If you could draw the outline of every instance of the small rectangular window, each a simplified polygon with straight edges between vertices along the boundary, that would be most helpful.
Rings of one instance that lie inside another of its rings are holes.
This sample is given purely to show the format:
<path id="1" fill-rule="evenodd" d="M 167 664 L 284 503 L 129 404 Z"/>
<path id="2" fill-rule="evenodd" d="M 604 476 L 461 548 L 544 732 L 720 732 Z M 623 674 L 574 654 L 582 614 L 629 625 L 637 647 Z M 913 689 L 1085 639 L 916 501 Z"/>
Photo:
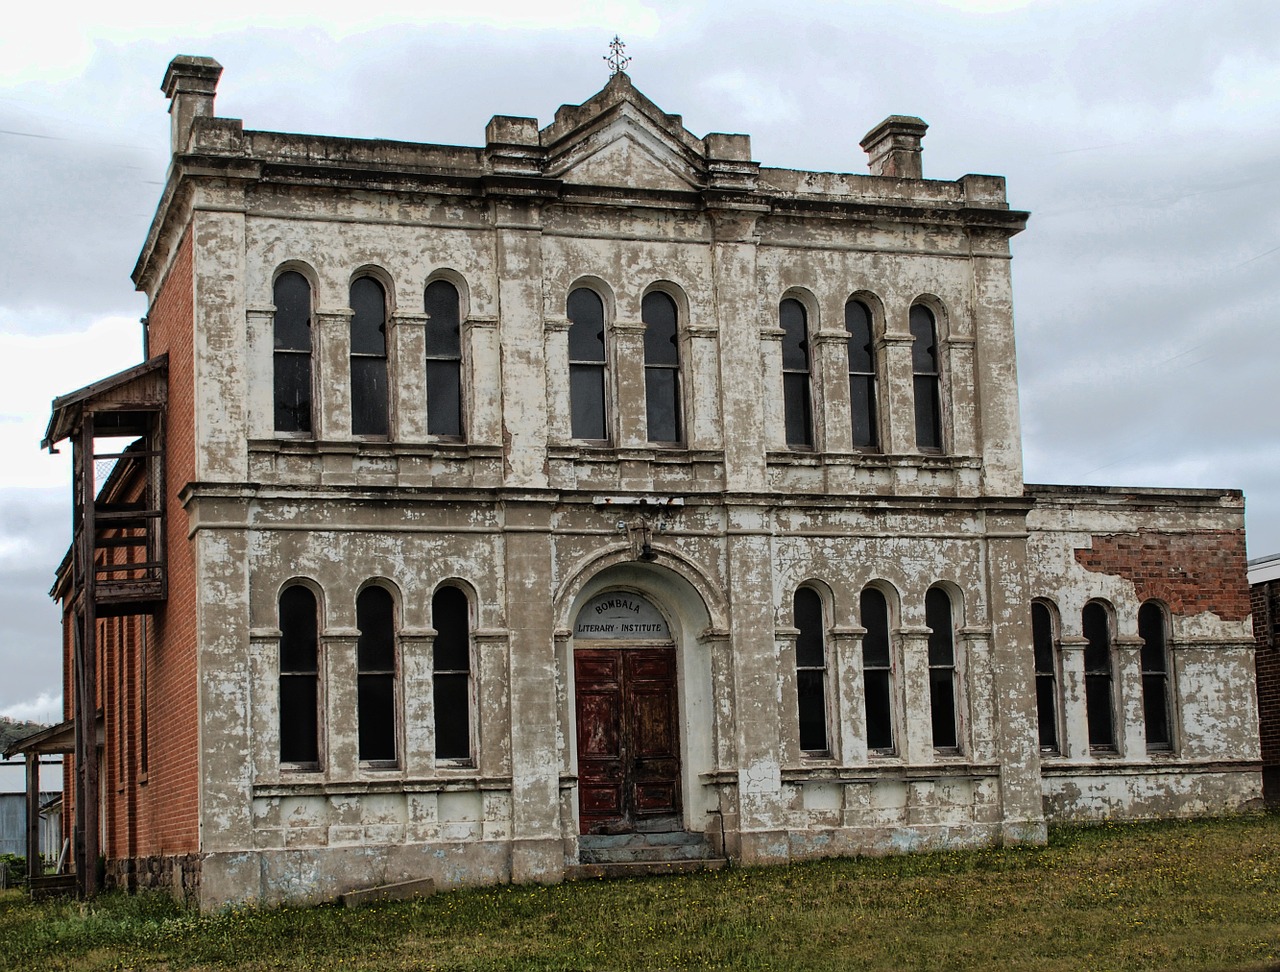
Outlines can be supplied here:
<path id="1" fill-rule="evenodd" d="M 1039 602 L 1032 602 L 1032 618 L 1039 742 L 1041 750 L 1045 752 L 1058 752 L 1057 680 L 1052 616 L 1047 606 Z"/>

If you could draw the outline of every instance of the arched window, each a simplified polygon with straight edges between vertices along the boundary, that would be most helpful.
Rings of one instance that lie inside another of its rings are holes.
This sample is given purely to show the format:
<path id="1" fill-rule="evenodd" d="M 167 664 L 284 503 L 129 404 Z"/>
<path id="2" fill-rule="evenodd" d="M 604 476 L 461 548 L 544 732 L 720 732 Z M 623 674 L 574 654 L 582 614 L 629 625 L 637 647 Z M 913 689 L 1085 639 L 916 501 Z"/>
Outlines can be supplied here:
<path id="1" fill-rule="evenodd" d="M 391 594 L 382 587 L 370 586 L 361 591 L 357 599 L 357 625 L 359 632 L 357 651 L 358 686 L 357 709 L 359 759 L 363 762 L 393 762 L 397 759 L 396 738 L 396 657 L 394 603 Z"/>
<path id="2" fill-rule="evenodd" d="M 644 340 L 644 355 L 647 421 L 647 437 L 649 442 L 676 443 L 681 441 L 679 358 L 676 302 L 667 294 L 652 290 L 642 299 L 642 320 L 645 325 Z"/>
<path id="3" fill-rule="evenodd" d="M 781 301 L 779 309 L 780 326 L 783 331 L 782 344 L 782 360 L 786 443 L 790 446 L 813 447 L 813 437 L 810 388 L 810 365 L 806 310 L 799 300 L 788 298 Z"/>
<path id="4" fill-rule="evenodd" d="M 567 304 L 567 315 L 571 323 L 568 334 L 570 385 L 571 433 L 577 439 L 609 440 L 606 404 L 606 358 L 604 305 L 599 295 L 587 288 L 579 288 L 570 293 Z"/>
<path id="5" fill-rule="evenodd" d="M 279 432 L 308 433 L 312 431 L 312 308 L 311 289 L 306 277 L 295 271 L 286 271 L 277 278 L 274 287 L 275 314 L 273 328 L 274 350 L 274 429 Z"/>
<path id="6" fill-rule="evenodd" d="M 913 340 L 912 353 L 916 438 L 917 448 L 923 451 L 942 451 L 942 437 L 939 358 L 934 314 L 926 307 L 917 303 L 910 310 L 909 325 Z"/>
<path id="7" fill-rule="evenodd" d="M 956 690 L 956 667 L 951 600 L 941 588 L 928 589 L 925 600 L 926 624 L 929 628 L 928 647 L 932 733 L 934 747 L 943 750 L 958 749 Z"/>
<path id="8" fill-rule="evenodd" d="M 1086 706 L 1089 746 L 1095 750 L 1114 750 L 1115 744 L 1112 687 L 1112 661 L 1110 621 L 1106 608 L 1099 602 L 1090 602 L 1084 608 L 1082 614 L 1082 630 L 1087 643 L 1084 654 Z"/>
<path id="9" fill-rule="evenodd" d="M 1032 625 L 1039 739 L 1040 749 L 1045 752 L 1058 752 L 1058 699 L 1054 625 L 1052 613 L 1047 605 L 1035 600 L 1032 604 Z"/>
<path id="10" fill-rule="evenodd" d="M 455 587 L 441 587 L 432 599 L 432 623 L 436 633 L 433 646 L 433 687 L 436 758 L 466 760 L 471 758 L 470 682 L 471 655 L 469 607 L 465 592 Z"/>
<path id="11" fill-rule="evenodd" d="M 388 390 L 386 325 L 387 317 L 386 294 L 381 284 L 370 276 L 356 278 L 350 289 L 350 304 L 353 314 L 350 327 L 352 433 L 358 435 L 386 435 L 388 431 Z"/>
<path id="12" fill-rule="evenodd" d="M 895 752 L 893 720 L 891 651 L 889 633 L 889 614 L 886 599 L 879 590 L 868 588 L 861 593 L 860 606 L 861 623 L 866 632 L 862 641 L 866 719 L 867 746 L 872 752 L 889 753 Z"/>
<path id="13" fill-rule="evenodd" d="M 1138 616 L 1139 635 L 1142 641 L 1141 666 L 1146 741 L 1148 750 L 1167 750 L 1172 748 L 1167 641 L 1167 619 L 1164 609 L 1156 602 L 1149 601 L 1141 605 Z"/>
<path id="14" fill-rule="evenodd" d="M 856 300 L 849 300 L 845 307 L 845 327 L 848 334 L 848 362 L 852 433 L 852 445 L 856 448 L 877 448 L 879 444 L 877 404 L 877 388 L 871 313 L 866 305 Z"/>
<path id="15" fill-rule="evenodd" d="M 319 686 L 317 602 L 314 594 L 306 587 L 295 585 L 287 588 L 281 593 L 279 604 L 279 622 L 281 633 L 279 648 L 279 671 L 280 762 L 293 764 L 319 764 Z"/>
<path id="16" fill-rule="evenodd" d="M 425 338 L 426 351 L 427 431 L 432 435 L 461 437 L 463 433 L 462 413 L 461 370 L 460 303 L 457 289 L 446 280 L 434 280 L 426 287 L 424 300 L 425 311 L 428 316 Z"/>
<path id="17" fill-rule="evenodd" d="M 793 604 L 795 626 L 799 632 L 796 644 L 797 696 L 800 748 L 802 752 L 825 753 L 829 750 L 827 730 L 825 689 L 826 655 L 823 605 L 820 597 L 814 589 L 801 587 L 796 591 Z"/>

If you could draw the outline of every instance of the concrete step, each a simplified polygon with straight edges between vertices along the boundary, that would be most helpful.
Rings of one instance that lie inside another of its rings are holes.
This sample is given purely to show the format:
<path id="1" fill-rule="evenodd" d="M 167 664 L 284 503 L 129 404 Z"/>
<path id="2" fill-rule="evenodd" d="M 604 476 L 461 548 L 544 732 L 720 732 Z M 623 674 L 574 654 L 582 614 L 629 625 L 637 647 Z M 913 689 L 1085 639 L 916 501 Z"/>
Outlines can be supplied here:
<path id="1" fill-rule="evenodd" d="M 676 831 L 674 832 L 638 833 L 614 835 L 584 835 L 579 838 L 579 861 L 583 864 L 598 864 L 660 862 L 713 859 L 712 847 L 703 835 Z"/>
<path id="2" fill-rule="evenodd" d="M 622 863 L 587 863 L 566 867 L 565 880 L 648 877 L 669 874 L 684 874 L 719 870 L 725 868 L 729 862 L 722 858 L 705 858 L 662 861 L 637 861 Z"/>

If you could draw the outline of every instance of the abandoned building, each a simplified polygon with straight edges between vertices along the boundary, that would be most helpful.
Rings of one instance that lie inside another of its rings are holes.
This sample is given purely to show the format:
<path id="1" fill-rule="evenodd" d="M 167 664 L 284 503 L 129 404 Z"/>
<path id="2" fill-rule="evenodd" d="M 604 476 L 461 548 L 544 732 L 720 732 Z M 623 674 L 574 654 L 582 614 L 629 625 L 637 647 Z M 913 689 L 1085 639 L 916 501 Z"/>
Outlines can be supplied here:
<path id="1" fill-rule="evenodd" d="M 1248 562 L 1248 579 L 1250 586 L 1253 627 L 1256 646 L 1256 672 L 1264 798 L 1268 806 L 1280 806 L 1280 554 L 1274 554 Z"/>
<path id="2" fill-rule="evenodd" d="M 313 901 L 380 884 L 431 878 L 438 886 L 559 880 L 610 862 L 762 862 L 1045 839 L 1046 822 L 1208 813 L 1257 802 L 1262 780 L 1240 492 L 1024 485 L 1008 245 L 1029 216 L 1008 206 L 1002 177 L 922 178 L 922 120 L 891 115 L 863 138 L 870 174 L 778 170 L 754 161 L 746 134 L 693 135 L 617 73 L 587 102 L 560 107 L 551 123 L 496 115 L 478 148 L 251 131 L 213 111 L 220 64 L 183 55 L 168 66 L 173 162 L 133 278 L 149 299 L 144 363 L 55 401 L 45 445 L 71 444 L 77 535 L 53 591 L 64 607 L 67 716 L 78 732 L 67 803 L 75 808 L 78 866 L 104 855 L 108 884 L 173 886 L 201 903 Z"/>

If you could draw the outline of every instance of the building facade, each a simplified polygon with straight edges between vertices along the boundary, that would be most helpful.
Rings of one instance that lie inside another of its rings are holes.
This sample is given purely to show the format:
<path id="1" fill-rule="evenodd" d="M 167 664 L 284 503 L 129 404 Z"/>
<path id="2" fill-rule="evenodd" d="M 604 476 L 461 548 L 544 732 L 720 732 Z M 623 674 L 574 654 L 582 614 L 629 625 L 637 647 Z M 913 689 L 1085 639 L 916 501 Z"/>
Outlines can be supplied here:
<path id="1" fill-rule="evenodd" d="M 59 580 L 67 621 L 68 699 L 93 697 L 104 721 L 97 767 L 108 826 L 99 827 L 111 881 L 180 887 L 204 904 L 325 899 L 354 888 L 429 877 L 439 885 L 560 880 L 618 844 L 746 863 L 1045 839 L 1046 821 L 1211 812 L 1245 806 L 1260 796 L 1258 739 L 1240 493 L 1024 486 L 1008 250 L 1028 215 L 1008 207 L 1002 178 L 922 179 L 920 119 L 892 115 L 865 137 L 871 175 L 786 171 L 753 162 L 747 135 L 694 136 L 617 74 L 588 102 L 560 108 L 551 124 L 497 115 L 477 148 L 256 132 L 213 112 L 217 62 L 179 56 L 166 73 L 174 151 L 166 187 L 133 277 L 149 300 L 146 364 L 57 401 L 47 442 L 77 442 L 85 544 Z M 118 457 L 114 480 L 93 480 L 89 455 Z M 76 668 L 78 643 L 97 645 L 97 667 Z M 93 445 L 113 433 L 134 452 Z"/>
<path id="2" fill-rule="evenodd" d="M 1280 805 L 1280 554 L 1251 560 L 1248 566 L 1253 624 L 1256 647 L 1256 671 L 1264 794 L 1266 803 L 1271 806 Z"/>

